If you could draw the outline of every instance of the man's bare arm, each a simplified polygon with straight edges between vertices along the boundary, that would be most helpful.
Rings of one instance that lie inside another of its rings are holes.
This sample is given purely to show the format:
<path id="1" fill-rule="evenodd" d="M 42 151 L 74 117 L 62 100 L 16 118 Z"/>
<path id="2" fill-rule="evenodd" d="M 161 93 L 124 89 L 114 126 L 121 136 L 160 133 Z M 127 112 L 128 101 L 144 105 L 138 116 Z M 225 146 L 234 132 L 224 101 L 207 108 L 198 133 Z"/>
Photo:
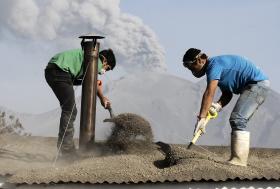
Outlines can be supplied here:
<path id="1" fill-rule="evenodd" d="M 204 93 L 202 100 L 200 112 L 199 117 L 202 118 L 206 117 L 207 115 L 207 113 L 212 103 L 215 93 L 216 89 L 218 85 L 218 80 L 214 80 L 210 81 L 207 85 L 207 87 Z"/>
<path id="2" fill-rule="evenodd" d="M 103 95 L 102 85 L 102 81 L 98 80 L 97 83 L 97 96 L 98 96 L 101 101 L 104 96 Z"/>

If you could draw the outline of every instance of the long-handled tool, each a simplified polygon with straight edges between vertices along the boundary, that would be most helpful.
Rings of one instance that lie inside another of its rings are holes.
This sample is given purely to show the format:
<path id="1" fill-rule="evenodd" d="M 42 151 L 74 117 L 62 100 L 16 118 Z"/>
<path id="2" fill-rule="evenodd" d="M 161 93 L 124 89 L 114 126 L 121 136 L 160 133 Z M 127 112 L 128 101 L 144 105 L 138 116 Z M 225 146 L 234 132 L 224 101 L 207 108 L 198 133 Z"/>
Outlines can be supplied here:
<path id="1" fill-rule="evenodd" d="M 111 105 L 107 108 L 110 114 L 110 118 L 113 118 L 115 116 L 113 111 Z"/>
<path id="2" fill-rule="evenodd" d="M 213 119 L 217 117 L 218 115 L 218 113 L 216 112 L 213 114 L 212 114 L 208 111 L 206 118 L 206 120 L 203 127 L 199 128 L 199 129 L 194 136 L 192 140 L 188 146 L 188 149 L 190 149 L 193 144 L 195 144 L 199 137 L 200 137 L 203 133 L 204 135 L 203 128 L 205 129 L 207 124 L 210 119 Z"/>

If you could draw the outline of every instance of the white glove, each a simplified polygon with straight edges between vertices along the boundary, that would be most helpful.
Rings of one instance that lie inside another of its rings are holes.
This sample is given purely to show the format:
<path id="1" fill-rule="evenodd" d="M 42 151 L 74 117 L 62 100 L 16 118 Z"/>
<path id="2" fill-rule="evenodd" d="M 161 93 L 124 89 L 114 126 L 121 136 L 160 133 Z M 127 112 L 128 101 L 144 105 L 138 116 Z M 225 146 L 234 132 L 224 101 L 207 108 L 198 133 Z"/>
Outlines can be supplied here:
<path id="1" fill-rule="evenodd" d="M 205 132 L 206 133 L 205 127 L 207 123 L 206 118 L 202 118 L 199 120 L 198 118 L 197 122 L 195 126 L 194 135 L 196 135 L 196 134 L 200 129 L 204 135 Z"/>
<path id="2" fill-rule="evenodd" d="M 216 113 L 221 111 L 222 107 L 219 103 L 212 102 L 210 109 L 209 108 L 209 113 L 212 115 L 216 114 Z"/>

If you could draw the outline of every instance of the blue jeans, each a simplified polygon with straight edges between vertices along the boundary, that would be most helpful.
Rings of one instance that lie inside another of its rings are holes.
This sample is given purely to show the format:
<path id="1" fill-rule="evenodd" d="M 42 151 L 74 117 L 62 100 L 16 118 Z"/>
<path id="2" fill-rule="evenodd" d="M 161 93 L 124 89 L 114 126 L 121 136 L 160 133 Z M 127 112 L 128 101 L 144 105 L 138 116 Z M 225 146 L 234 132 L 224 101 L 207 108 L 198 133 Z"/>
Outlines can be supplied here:
<path id="1" fill-rule="evenodd" d="M 264 101 L 266 97 L 269 90 L 269 82 L 270 81 L 266 80 L 264 81 L 260 81 L 253 84 L 248 84 L 241 93 L 232 112 L 229 120 L 231 125 L 232 131 L 240 130 L 242 131 L 246 130 L 247 124 L 250 119 L 259 107 Z"/>

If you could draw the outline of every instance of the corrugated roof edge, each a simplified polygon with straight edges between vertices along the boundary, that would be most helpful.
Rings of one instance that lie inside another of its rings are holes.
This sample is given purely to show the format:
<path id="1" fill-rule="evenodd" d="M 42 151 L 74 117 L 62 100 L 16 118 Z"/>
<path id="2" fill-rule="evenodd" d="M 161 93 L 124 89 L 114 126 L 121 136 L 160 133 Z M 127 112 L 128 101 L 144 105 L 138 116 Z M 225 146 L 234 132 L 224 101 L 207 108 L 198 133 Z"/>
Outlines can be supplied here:
<path id="1" fill-rule="evenodd" d="M 53 184 L 65 184 L 69 183 L 84 184 L 139 184 L 144 183 L 142 184 L 149 183 L 161 183 L 170 182 L 174 183 L 193 182 L 221 182 L 228 181 L 280 181 L 280 177 L 279 175 L 275 177 L 266 178 L 268 177 L 251 178 L 247 178 L 237 177 L 233 178 L 217 179 L 207 179 L 203 178 L 199 179 L 165 179 L 159 180 L 161 179 L 153 180 L 139 180 L 134 182 L 132 181 L 124 182 L 126 181 L 118 182 L 110 182 L 106 181 L 100 182 L 99 181 L 95 182 L 91 182 L 73 181 L 63 181 L 53 182 L 53 181 L 48 183 L 44 182 L 33 182 L 29 183 L 27 182 L 17 183 L 9 182 L 7 183 L 14 184 L 22 184 L 33 185 L 38 184 L 36 185 Z"/>

